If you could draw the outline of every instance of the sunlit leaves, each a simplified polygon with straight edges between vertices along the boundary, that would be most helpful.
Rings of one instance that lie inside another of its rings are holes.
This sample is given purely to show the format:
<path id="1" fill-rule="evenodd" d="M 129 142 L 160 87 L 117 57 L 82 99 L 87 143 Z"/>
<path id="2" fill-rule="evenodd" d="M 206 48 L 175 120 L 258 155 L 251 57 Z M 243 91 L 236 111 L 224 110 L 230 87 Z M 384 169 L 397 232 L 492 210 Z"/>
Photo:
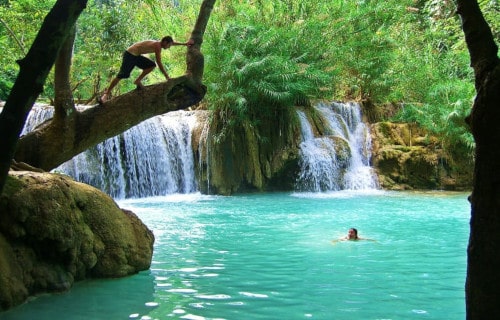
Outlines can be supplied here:
<path id="1" fill-rule="evenodd" d="M 230 126 L 241 125 L 245 123 L 262 124 L 272 120 L 277 114 L 293 112 L 292 106 L 301 105 L 308 105 L 308 99 L 318 96 L 319 88 L 326 85 L 329 78 L 315 68 L 313 63 L 309 65 L 303 62 L 308 60 L 307 47 L 297 48 L 293 38 L 296 34 L 292 30 L 268 28 L 257 23 L 250 25 L 244 25 L 228 22 L 220 32 L 219 37 L 208 38 L 216 43 L 206 51 L 207 61 L 207 72 L 206 81 L 209 85 L 208 100 L 211 108 L 215 109 L 217 114 L 222 115 L 219 119 L 227 127 L 223 130 L 230 130 Z M 224 115 L 232 114 L 231 120 Z"/>
<path id="2" fill-rule="evenodd" d="M 376 103 L 398 103 L 404 106 L 398 120 L 413 121 L 442 136 L 444 141 L 470 144 L 466 128 L 457 118 L 467 115 L 474 94 L 472 72 L 454 1 L 450 0 L 400 0 L 312 1 L 279 0 L 231 1 L 217 1 L 209 21 L 202 48 L 205 59 L 204 82 L 208 85 L 207 105 L 220 111 L 224 122 L 232 125 L 245 121 L 257 123 L 295 105 L 307 105 L 308 99 L 368 99 Z M 76 98 L 87 99 L 105 86 L 118 69 L 122 52 L 132 43 L 145 39 L 157 39 L 169 34 L 179 41 L 186 41 L 195 22 L 201 0 L 89 0 L 87 7 L 79 19 L 74 53 L 72 79 Z M 0 82 L 0 98 L 4 99 L 17 71 L 15 60 L 22 57 L 22 47 L 28 48 L 34 38 L 43 18 L 56 0 L 1 0 L 0 8 L 0 44 L 3 50 L 0 60 L 2 75 Z M 164 61 L 169 72 L 175 77 L 185 71 L 185 48 L 177 47 L 163 52 Z M 480 5 L 496 39 L 500 38 L 500 11 L 498 1 L 480 0 Z M 161 73 L 153 72 L 144 80 L 151 83 L 163 80 Z M 118 88 L 124 92 L 133 88 L 132 81 L 123 81 Z M 46 89 L 44 94 L 49 95 L 52 90 Z M 11 28 L 13 35 L 9 33 L 6 26 Z"/>
<path id="3" fill-rule="evenodd" d="M 5 100 L 15 79 L 18 70 L 18 66 L 16 60 L 23 58 L 34 39 L 37 32 L 43 21 L 43 19 L 55 2 L 55 0 L 11 0 L 0 3 L 0 46 L 2 53 L 0 56 L 0 67 L 1 71 L 0 88 L 0 99 Z"/>

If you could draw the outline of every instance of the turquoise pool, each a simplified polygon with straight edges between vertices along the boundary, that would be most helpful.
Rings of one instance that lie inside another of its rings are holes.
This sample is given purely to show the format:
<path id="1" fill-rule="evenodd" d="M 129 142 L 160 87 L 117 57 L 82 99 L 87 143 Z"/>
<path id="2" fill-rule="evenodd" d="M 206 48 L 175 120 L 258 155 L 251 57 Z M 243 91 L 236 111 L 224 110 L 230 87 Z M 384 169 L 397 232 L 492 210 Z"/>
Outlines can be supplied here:
<path id="1" fill-rule="evenodd" d="M 328 193 L 288 193 L 245 195 L 228 197 L 194 194 L 120 201 L 120 206 L 133 210 L 156 234 L 155 250 L 151 269 L 126 279 L 87 281 L 77 284 L 69 293 L 41 296 L 11 311 L 0 313 L 0 319 L 285 319 L 465 319 L 464 285 L 466 270 L 466 248 L 468 237 L 470 208 L 466 193 L 427 192 L 343 192 Z M 345 235 L 350 227 L 356 227 L 361 237 L 371 238 L 376 241 L 347 241 L 335 243 L 331 241 Z"/>

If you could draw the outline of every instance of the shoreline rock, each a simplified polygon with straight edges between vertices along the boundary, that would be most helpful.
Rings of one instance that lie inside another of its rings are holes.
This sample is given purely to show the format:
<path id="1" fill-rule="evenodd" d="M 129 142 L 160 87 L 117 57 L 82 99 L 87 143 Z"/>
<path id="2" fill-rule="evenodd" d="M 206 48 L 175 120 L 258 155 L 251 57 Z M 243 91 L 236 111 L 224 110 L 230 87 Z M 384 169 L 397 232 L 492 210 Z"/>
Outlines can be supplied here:
<path id="1" fill-rule="evenodd" d="M 465 191 L 471 190 L 472 182 L 473 163 L 464 156 L 457 155 L 443 149 L 438 139 L 430 135 L 418 126 L 406 123 L 379 122 L 371 124 L 372 146 L 372 161 L 378 177 L 380 185 L 384 190 L 432 190 Z"/>
<path id="2" fill-rule="evenodd" d="M 150 268 L 153 251 L 154 235 L 133 212 L 120 209 L 112 198 L 93 187 L 76 181 L 64 175 L 27 171 L 11 171 L 3 193 L 0 197 L 0 310 L 6 310 L 23 302 L 30 296 L 45 293 L 66 291 L 77 281 L 92 278 L 123 277 Z"/>

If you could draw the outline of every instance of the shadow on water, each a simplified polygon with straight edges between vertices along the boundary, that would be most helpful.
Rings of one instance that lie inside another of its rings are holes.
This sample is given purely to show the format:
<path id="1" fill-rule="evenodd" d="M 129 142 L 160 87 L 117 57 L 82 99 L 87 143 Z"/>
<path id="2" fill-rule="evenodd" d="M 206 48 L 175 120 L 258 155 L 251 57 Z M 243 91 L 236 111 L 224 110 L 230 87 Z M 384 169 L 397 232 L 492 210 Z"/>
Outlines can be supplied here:
<path id="1" fill-rule="evenodd" d="M 17 320 L 74 319 L 96 319 L 96 315 L 101 315 L 100 319 L 116 319 L 139 318 L 143 315 L 148 313 L 157 306 L 154 302 L 154 277 L 149 270 L 135 275 L 119 279 L 89 280 L 77 283 L 69 292 L 58 294 L 47 294 L 33 298 L 28 302 L 13 309 L 0 314 L 0 320 Z"/>

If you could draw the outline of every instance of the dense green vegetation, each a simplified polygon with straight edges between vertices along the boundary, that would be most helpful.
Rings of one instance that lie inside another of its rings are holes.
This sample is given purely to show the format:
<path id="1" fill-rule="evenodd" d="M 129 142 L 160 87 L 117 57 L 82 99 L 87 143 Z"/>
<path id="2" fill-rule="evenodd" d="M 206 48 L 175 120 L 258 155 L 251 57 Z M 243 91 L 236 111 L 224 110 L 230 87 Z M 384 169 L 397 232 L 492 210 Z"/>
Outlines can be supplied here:
<path id="1" fill-rule="evenodd" d="M 474 93 L 473 77 L 466 48 L 453 1 L 423 0 L 294 1 L 290 0 L 269 1 L 256 0 L 252 1 L 218 1 L 211 16 L 203 48 L 206 57 L 205 82 L 208 86 L 207 106 L 216 110 L 217 118 L 227 130 L 244 122 L 257 125 L 263 121 L 287 112 L 295 105 L 309 105 L 309 100 L 344 100 L 353 99 L 381 104 L 389 103 L 401 107 L 393 120 L 416 122 L 442 138 L 443 146 L 458 146 L 472 154 L 473 140 L 462 120 L 469 112 Z M 201 0 L 89 0 L 88 7 L 78 21 L 73 63 L 72 82 L 75 98 L 82 102 L 91 101 L 107 84 L 119 67 L 122 51 L 133 42 L 169 34 L 179 41 L 188 40 Z M 5 100 L 18 71 L 16 61 L 25 55 L 45 15 L 55 0 L 0 0 L 0 45 L 3 53 L 0 57 L 0 99 Z M 173 77 L 182 74 L 185 68 L 183 47 L 175 47 L 164 52 L 165 65 Z M 500 36 L 500 8 L 497 0 L 484 0 L 479 2 L 497 40 Z M 53 81 L 49 79 L 42 99 L 53 99 Z M 123 81 L 117 90 L 124 92 L 133 89 L 132 81 Z M 147 77 L 146 83 L 162 81 L 161 73 L 155 72 Z"/>

